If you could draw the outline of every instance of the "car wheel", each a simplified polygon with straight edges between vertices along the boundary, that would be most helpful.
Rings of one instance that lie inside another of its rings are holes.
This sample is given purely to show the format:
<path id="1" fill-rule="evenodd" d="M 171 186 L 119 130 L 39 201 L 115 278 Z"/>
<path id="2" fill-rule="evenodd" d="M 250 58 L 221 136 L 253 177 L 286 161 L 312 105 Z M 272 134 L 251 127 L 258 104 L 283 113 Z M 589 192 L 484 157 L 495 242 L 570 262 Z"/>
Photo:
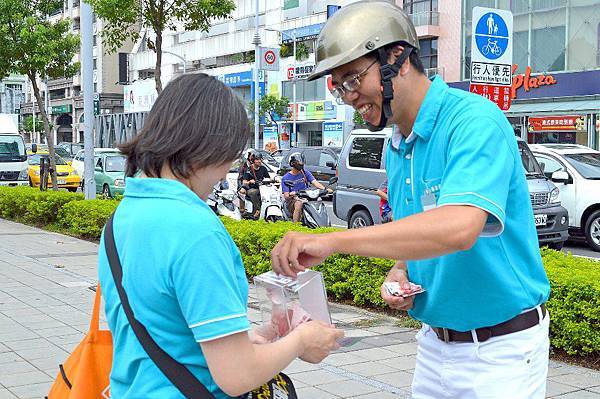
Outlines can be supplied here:
<path id="1" fill-rule="evenodd" d="M 111 198 L 111 194 L 109 186 L 106 183 L 103 187 L 102 193 L 103 197 L 107 198 Z"/>
<path id="2" fill-rule="evenodd" d="M 351 217 L 349 221 L 349 228 L 353 229 L 365 227 L 373 225 L 373 221 L 369 213 L 365 210 L 359 210 L 354 212 Z"/>
<path id="3" fill-rule="evenodd" d="M 595 251 L 600 252 L 600 210 L 597 210 L 589 216 L 586 222 L 585 228 L 585 232 L 586 240 L 589 246 Z"/>

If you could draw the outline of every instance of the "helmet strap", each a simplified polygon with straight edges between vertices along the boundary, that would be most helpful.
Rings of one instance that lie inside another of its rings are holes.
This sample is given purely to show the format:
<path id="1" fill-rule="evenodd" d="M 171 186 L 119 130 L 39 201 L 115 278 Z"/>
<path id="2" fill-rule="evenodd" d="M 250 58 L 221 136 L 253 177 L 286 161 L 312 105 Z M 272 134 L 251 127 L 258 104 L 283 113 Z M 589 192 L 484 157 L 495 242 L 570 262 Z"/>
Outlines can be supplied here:
<path id="1" fill-rule="evenodd" d="M 407 45 L 394 63 L 390 64 L 387 63 L 388 55 L 384 48 L 379 48 L 377 52 L 380 65 L 380 70 L 383 101 L 382 104 L 382 112 L 379 124 L 377 125 L 372 125 L 367 122 L 367 126 L 370 131 L 379 131 L 386 127 L 388 119 L 392 117 L 393 113 L 391 106 L 391 102 L 393 98 L 393 86 L 392 79 L 397 76 L 403 64 L 413 51 L 412 47 Z"/>

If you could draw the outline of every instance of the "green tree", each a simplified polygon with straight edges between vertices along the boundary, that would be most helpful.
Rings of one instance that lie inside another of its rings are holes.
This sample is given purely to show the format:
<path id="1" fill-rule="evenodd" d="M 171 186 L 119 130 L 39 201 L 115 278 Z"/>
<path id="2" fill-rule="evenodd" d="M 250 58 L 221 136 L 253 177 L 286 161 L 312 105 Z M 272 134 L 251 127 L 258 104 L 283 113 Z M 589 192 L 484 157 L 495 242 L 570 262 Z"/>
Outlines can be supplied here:
<path id="1" fill-rule="evenodd" d="M 366 126 L 366 124 L 361 114 L 357 111 L 355 111 L 353 115 L 353 121 L 356 126 L 362 127 Z"/>
<path id="2" fill-rule="evenodd" d="M 235 8 L 235 3 L 231 0 L 94 0 L 88 0 L 97 16 L 106 22 L 101 33 L 105 44 L 110 52 L 116 52 L 127 39 L 137 40 L 140 36 L 139 25 L 151 28 L 156 35 L 155 41 L 146 38 L 148 48 L 156 52 L 155 75 L 155 81 L 157 93 L 162 92 L 161 73 L 163 34 L 165 30 L 175 30 L 178 23 L 182 23 L 186 30 L 192 31 L 197 30 L 206 32 L 210 27 L 211 20 L 228 17 Z"/>
<path id="3" fill-rule="evenodd" d="M 50 155 L 52 189 L 57 190 L 56 168 L 53 136 L 50 131 L 48 116 L 45 109 L 37 79 L 54 79 L 73 76 L 79 69 L 79 64 L 71 62 L 79 46 L 79 38 L 70 32 L 71 20 L 63 19 L 56 22 L 49 21 L 48 16 L 54 11 L 62 7 L 62 0 L 0 0 L 0 79 L 12 73 L 25 75 L 29 78 L 34 92 L 34 96 L 41 114 Z"/>
<path id="4" fill-rule="evenodd" d="M 280 119 L 286 119 L 290 117 L 291 113 L 289 110 L 289 99 L 286 97 L 278 97 L 271 95 L 264 95 L 259 101 L 259 116 L 265 118 L 267 126 L 275 126 L 276 128 L 278 144 L 278 148 L 281 148 L 281 139 L 279 131 L 279 127 L 276 121 Z M 254 109 L 254 102 L 249 102 L 249 108 L 253 113 Z"/>
<path id="5" fill-rule="evenodd" d="M 33 116 L 28 116 L 24 118 L 23 123 L 23 130 L 27 132 L 35 132 L 33 131 L 40 132 L 44 127 L 43 120 L 40 119 L 36 117 L 35 120 Z M 52 129 L 53 125 L 49 124 L 50 129 Z"/>

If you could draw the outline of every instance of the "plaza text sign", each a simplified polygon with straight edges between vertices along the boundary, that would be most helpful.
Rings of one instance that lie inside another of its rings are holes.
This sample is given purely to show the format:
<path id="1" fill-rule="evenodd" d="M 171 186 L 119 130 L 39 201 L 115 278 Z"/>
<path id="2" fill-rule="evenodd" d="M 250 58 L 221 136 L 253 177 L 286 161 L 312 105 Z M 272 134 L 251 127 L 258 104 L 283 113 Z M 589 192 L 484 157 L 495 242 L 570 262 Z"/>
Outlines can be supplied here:
<path id="1" fill-rule="evenodd" d="M 517 89 L 523 88 L 525 92 L 529 92 L 533 88 L 538 88 L 542 86 L 549 85 L 553 85 L 559 82 L 552 75 L 548 75 L 540 74 L 533 76 L 531 74 L 531 67 L 527 66 L 524 74 L 520 74 L 514 75 L 512 81 L 512 85 L 511 98 L 517 98 Z M 514 64 L 512 68 L 513 73 L 518 69 L 518 65 Z"/>

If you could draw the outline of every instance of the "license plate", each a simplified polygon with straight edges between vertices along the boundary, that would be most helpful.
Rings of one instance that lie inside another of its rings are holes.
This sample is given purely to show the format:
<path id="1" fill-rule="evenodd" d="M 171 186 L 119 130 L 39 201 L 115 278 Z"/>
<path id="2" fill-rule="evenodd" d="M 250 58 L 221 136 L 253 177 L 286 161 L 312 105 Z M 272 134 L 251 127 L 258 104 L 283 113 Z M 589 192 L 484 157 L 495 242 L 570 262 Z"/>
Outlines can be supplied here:
<path id="1" fill-rule="evenodd" d="M 545 214 L 540 214 L 538 215 L 534 215 L 535 226 L 545 226 L 547 223 L 547 215 Z"/>
<path id="2" fill-rule="evenodd" d="M 66 184 L 66 180 L 62 179 L 58 179 L 60 180 L 57 180 L 57 184 Z"/>

